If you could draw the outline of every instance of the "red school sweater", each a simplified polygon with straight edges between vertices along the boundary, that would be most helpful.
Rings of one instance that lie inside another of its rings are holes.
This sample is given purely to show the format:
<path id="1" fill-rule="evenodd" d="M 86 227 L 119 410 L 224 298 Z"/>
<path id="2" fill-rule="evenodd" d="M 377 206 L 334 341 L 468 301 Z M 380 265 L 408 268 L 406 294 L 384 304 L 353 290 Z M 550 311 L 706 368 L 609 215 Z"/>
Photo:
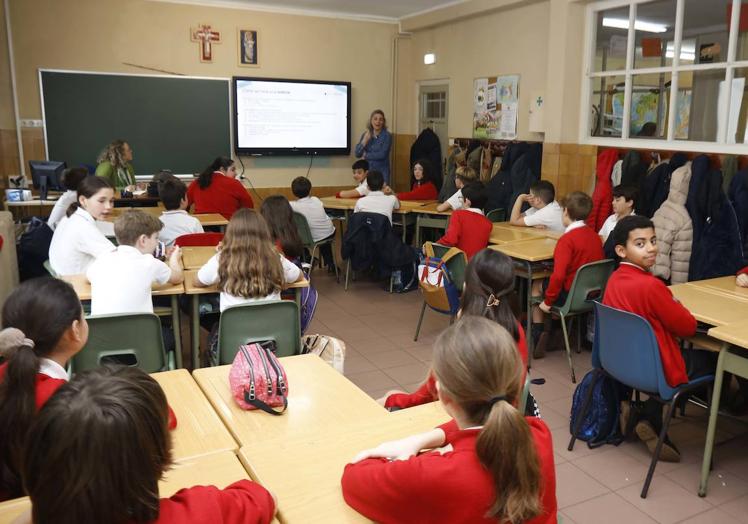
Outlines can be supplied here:
<path id="1" fill-rule="evenodd" d="M 431 182 L 420 184 L 417 182 L 412 185 L 412 191 L 397 193 L 397 198 L 400 200 L 436 200 L 438 196 L 438 191 L 435 185 Z"/>
<path id="2" fill-rule="evenodd" d="M 446 434 L 445 444 L 450 444 L 453 449 L 442 454 L 438 451 L 427 452 L 404 461 L 373 458 L 346 466 L 341 480 L 344 499 L 349 505 L 364 516 L 381 523 L 426 523 L 441 522 L 453 524 L 496 523 L 496 519 L 490 519 L 485 516 L 495 498 L 494 482 L 490 474 L 479 461 L 475 448 L 480 428 L 460 430 L 452 421 L 440 427 Z M 543 513 L 525 524 L 556 524 L 557 510 L 555 472 L 551 432 L 543 421 L 534 417 L 526 417 L 539 459 L 542 481 L 540 494 Z"/>
<path id="3" fill-rule="evenodd" d="M 233 213 L 242 208 L 254 208 L 253 201 L 246 189 L 238 180 L 225 176 L 219 172 L 213 174 L 210 185 L 204 189 L 200 188 L 197 178 L 189 185 L 187 195 L 189 204 L 194 206 L 194 214 L 213 213 L 219 213 L 229 221 Z"/>
<path id="4" fill-rule="evenodd" d="M 437 243 L 448 246 L 455 246 L 465 252 L 468 260 L 469 260 L 479 251 L 487 247 L 493 226 L 492 222 L 486 218 L 483 214 L 467 209 L 456 210 L 451 214 L 448 228 L 443 237 L 438 240 Z"/>
<path id="5" fill-rule="evenodd" d="M 551 306 L 555 303 L 562 289 L 565 291 L 569 291 L 577 271 L 582 265 L 604 259 L 604 254 L 601 239 L 593 229 L 585 225 L 571 230 L 560 237 L 554 250 L 553 261 L 553 271 L 550 277 L 544 300 L 546 305 Z"/>
<path id="6" fill-rule="evenodd" d="M 658 345 L 665 376 L 668 384 L 673 388 L 688 381 L 685 364 L 675 337 L 685 337 L 694 336 L 696 329 L 696 319 L 683 305 L 674 298 L 671 292 L 660 279 L 632 263 L 622 262 L 618 269 L 612 274 L 607 284 L 603 304 L 639 315 L 647 320 L 652 326 Z"/>
<path id="7" fill-rule="evenodd" d="M 737 275 L 744 274 L 748 274 L 748 266 L 745 267 L 738 271 Z"/>

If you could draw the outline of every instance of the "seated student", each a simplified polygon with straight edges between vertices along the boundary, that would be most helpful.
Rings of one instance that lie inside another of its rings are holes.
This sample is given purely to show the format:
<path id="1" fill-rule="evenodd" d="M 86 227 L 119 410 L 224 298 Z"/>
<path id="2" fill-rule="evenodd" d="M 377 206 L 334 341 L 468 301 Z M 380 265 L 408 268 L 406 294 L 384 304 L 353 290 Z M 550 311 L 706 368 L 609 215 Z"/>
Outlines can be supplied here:
<path id="1" fill-rule="evenodd" d="M 607 218 L 598 234 L 602 237 L 603 242 L 605 243 L 618 221 L 626 216 L 633 215 L 635 208 L 635 199 L 638 192 L 635 187 L 620 185 L 613 188 L 613 201 L 612 199 L 613 214 Z"/>
<path id="2" fill-rule="evenodd" d="M 464 204 L 462 189 L 466 184 L 477 181 L 477 174 L 475 170 L 469 167 L 462 166 L 456 169 L 455 180 L 456 192 L 444 202 L 438 205 L 436 209 L 441 212 L 444 211 L 462 209 Z"/>
<path id="3" fill-rule="evenodd" d="M 176 238 L 182 235 L 200 233 L 204 232 L 203 226 L 197 218 L 191 215 L 186 211 L 189 206 L 188 200 L 186 195 L 187 191 L 187 186 L 180 180 L 176 178 L 165 181 L 159 186 L 159 196 L 166 209 L 159 218 L 163 225 L 158 237 L 167 247 L 173 245 Z"/>
<path id="4" fill-rule="evenodd" d="M 434 181 L 435 174 L 431 162 L 426 159 L 420 159 L 413 165 L 413 179 L 411 191 L 396 193 L 397 198 L 402 201 L 417 200 L 436 200 L 438 196 L 438 191 Z M 384 189 L 385 194 L 393 194 L 392 190 L 388 185 Z"/>
<path id="5" fill-rule="evenodd" d="M 280 293 L 284 285 L 298 280 L 302 275 L 301 270 L 275 249 L 268 226 L 261 215 L 251 210 L 242 210 L 237 212 L 232 218 L 227 227 L 220 251 L 209 259 L 198 272 L 194 284 L 199 287 L 205 287 L 217 284 L 220 291 L 220 311 L 224 311 L 227 307 L 262 300 L 280 300 Z"/>
<path id="6" fill-rule="evenodd" d="M 79 182 L 88 176 L 88 170 L 83 167 L 75 167 L 64 170 L 62 177 L 62 183 L 66 190 L 57 200 L 47 220 L 47 224 L 53 231 L 65 216 L 67 211 L 71 204 L 75 203 L 77 199 L 77 189 Z"/>
<path id="7" fill-rule="evenodd" d="M 319 242 L 335 235 L 335 227 L 332 221 L 325 211 L 324 207 L 319 198 L 310 195 L 312 187 L 311 181 L 305 177 L 296 177 L 292 183 L 292 191 L 297 200 L 289 202 L 294 212 L 299 213 L 305 217 L 310 230 L 313 242 Z M 319 247 L 321 256 L 329 268 L 334 264 L 332 250 L 329 244 L 325 244 Z"/>
<path id="8" fill-rule="evenodd" d="M 246 208 L 253 208 L 254 204 L 251 197 L 244 186 L 236 178 L 235 164 L 231 158 L 217 157 L 212 164 L 205 168 L 195 180 L 188 187 L 187 195 L 190 205 L 194 205 L 195 214 L 210 213 L 218 213 L 228 219 L 239 209 Z"/>
<path id="9" fill-rule="evenodd" d="M 299 236 L 297 227 L 293 217 L 293 211 L 286 197 L 281 195 L 273 195 L 264 199 L 260 212 L 266 223 L 270 231 L 271 237 L 276 247 L 288 260 L 295 261 L 300 260 L 303 254 L 303 245 Z"/>
<path id="10" fill-rule="evenodd" d="M 739 271 L 736 277 L 736 285 L 742 287 L 748 287 L 748 266 Z"/>
<path id="11" fill-rule="evenodd" d="M 642 216 L 630 216 L 619 220 L 611 235 L 614 239 L 616 253 L 621 260 L 620 266 L 611 276 L 606 287 L 603 304 L 640 315 L 651 324 L 658 344 L 666 381 L 672 388 L 693 379 L 714 372 L 716 365 L 716 354 L 697 350 L 681 350 L 676 337 L 694 336 L 696 329 L 696 320 L 690 312 L 672 296 L 671 292 L 664 283 L 650 272 L 655 263 L 658 248 L 654 225 L 649 218 Z M 639 410 L 642 418 L 636 423 L 635 432 L 647 445 L 651 453 L 655 449 L 657 438 L 662 426 L 662 406 L 654 400 L 648 400 Z M 680 461 L 680 453 L 672 442 L 666 438 L 659 459 L 667 461 Z M 624 408 L 623 414 L 629 410 Z"/>
<path id="12" fill-rule="evenodd" d="M 152 284 L 181 283 L 183 279 L 180 247 L 174 247 L 171 252 L 167 264 L 155 258 L 153 254 L 158 246 L 158 235 L 162 225 L 159 219 L 138 210 L 132 210 L 124 213 L 114 221 L 114 230 L 118 245 L 116 250 L 100 256 L 89 266 L 86 275 L 91 284 L 91 315 L 98 315 L 129 313 L 153 313 L 151 289 Z"/>
<path id="13" fill-rule="evenodd" d="M 541 179 L 530 186 L 530 193 L 519 195 L 512 209 L 509 222 L 513 225 L 535 227 L 541 229 L 547 229 L 560 232 L 564 230 L 561 207 L 555 200 L 555 189 L 552 183 Z M 528 203 L 531 207 L 522 214 L 521 209 L 524 203 Z"/>
<path id="14" fill-rule="evenodd" d="M 354 189 L 341 191 L 336 194 L 336 198 L 357 198 L 365 196 L 369 193 L 369 187 L 367 181 L 368 179 L 369 163 L 366 159 L 359 159 L 353 163 L 352 167 L 353 177 L 358 186 Z"/>
<path id="15" fill-rule="evenodd" d="M 522 390 L 522 365 L 514 341 L 509 333 L 494 321 L 467 314 L 443 332 L 435 341 L 433 366 L 439 398 L 445 410 L 454 419 L 435 429 L 390 442 L 360 453 L 345 467 L 341 481 L 344 500 L 359 513 L 378 522 L 443 522 L 552 524 L 557 522 L 556 480 L 551 432 L 543 421 L 536 417 L 525 417 L 516 409 Z"/>
<path id="16" fill-rule="evenodd" d="M 485 205 L 486 199 L 485 188 L 481 182 L 477 181 L 468 184 L 461 189 L 463 197 L 463 208 L 454 211 L 451 215 L 447 231 L 436 243 L 448 246 L 455 246 L 464 251 L 469 261 L 479 250 L 485 249 L 488 244 L 493 226 L 492 222 L 485 217 L 482 209 Z"/>
<path id="17" fill-rule="evenodd" d="M 211 486 L 198 486 L 182 489 L 168 498 L 159 498 L 159 481 L 172 464 L 172 444 L 168 429 L 168 405 L 163 391 L 155 380 L 137 367 L 101 368 L 76 375 L 71 382 L 61 387 L 37 417 L 23 457 L 22 468 L 24 482 L 31 500 L 33 521 L 38 523 L 51 522 L 66 524 L 89 522 L 123 524 L 134 522 L 151 523 L 239 524 L 248 522 L 261 524 L 270 523 L 276 510 L 272 494 L 259 484 L 246 479 L 237 481 L 222 489 Z"/>
<path id="18" fill-rule="evenodd" d="M 92 261 L 100 255 L 114 250 L 115 246 L 106 237 L 97 226 L 96 221 L 106 218 L 113 208 L 114 190 L 106 179 L 99 177 L 85 177 L 77 186 L 77 201 L 70 205 L 67 211 L 67 217 L 60 222 L 55 230 L 49 249 L 49 261 L 54 271 L 60 275 L 70 275 L 84 273 Z"/>
<path id="19" fill-rule="evenodd" d="M 553 270 L 544 293 L 544 299 L 538 307 L 533 308 L 533 339 L 536 343 L 533 354 L 534 358 L 544 358 L 550 333 L 544 330 L 543 313 L 549 313 L 552 306 L 560 306 L 564 304 L 578 269 L 585 264 L 601 260 L 604 256 L 600 237 L 584 221 L 590 213 L 593 205 L 591 197 L 582 192 L 576 191 L 568 194 L 562 201 L 562 219 L 565 231 L 556 244 L 553 256 Z M 540 295 L 541 279 L 533 282 L 533 296 Z"/>
<path id="20" fill-rule="evenodd" d="M 368 172 L 367 181 L 369 189 L 368 194 L 357 201 L 354 207 L 354 213 L 363 212 L 378 213 L 387 216 L 391 224 L 393 210 L 400 209 L 400 204 L 396 196 L 392 195 L 385 195 L 382 191 L 384 181 L 382 173 L 375 171 Z"/>

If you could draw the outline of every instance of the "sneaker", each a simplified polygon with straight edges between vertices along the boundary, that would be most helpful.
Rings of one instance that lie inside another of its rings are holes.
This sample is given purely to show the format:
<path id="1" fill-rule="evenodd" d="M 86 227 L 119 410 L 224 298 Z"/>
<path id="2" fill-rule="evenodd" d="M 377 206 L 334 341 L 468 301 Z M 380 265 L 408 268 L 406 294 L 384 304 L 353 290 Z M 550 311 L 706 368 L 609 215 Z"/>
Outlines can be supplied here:
<path id="1" fill-rule="evenodd" d="M 540 335 L 535 342 L 533 353 L 533 359 L 541 359 L 545 357 L 548 344 L 549 343 L 550 333 L 546 331 L 542 331 Z"/>
<path id="2" fill-rule="evenodd" d="M 645 443 L 652 454 L 654 453 L 657 445 L 658 435 L 653 426 L 649 421 L 643 420 L 637 423 L 635 430 L 638 437 Z M 667 462 L 680 462 L 681 456 L 679 451 L 666 435 L 660 453 L 659 460 Z"/>

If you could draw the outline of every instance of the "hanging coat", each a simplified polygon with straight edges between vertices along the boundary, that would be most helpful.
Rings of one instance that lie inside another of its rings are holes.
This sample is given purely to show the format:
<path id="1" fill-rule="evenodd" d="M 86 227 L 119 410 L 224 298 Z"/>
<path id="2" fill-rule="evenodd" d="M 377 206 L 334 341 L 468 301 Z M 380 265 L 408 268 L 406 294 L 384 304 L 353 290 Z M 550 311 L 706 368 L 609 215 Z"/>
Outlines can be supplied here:
<path id="1" fill-rule="evenodd" d="M 410 162 L 411 174 L 413 167 L 417 161 L 424 158 L 430 161 L 434 170 L 434 177 L 433 181 L 439 190 L 442 186 L 443 180 L 442 151 L 439 138 L 433 130 L 427 126 L 418 136 L 410 150 Z M 411 178 L 411 187 L 413 182 Z"/>
<path id="2" fill-rule="evenodd" d="M 647 166 L 642 159 L 640 153 L 634 150 L 629 150 L 623 158 L 621 180 L 619 184 L 634 187 L 640 187 L 641 181 L 645 175 L 647 170 Z"/>
<path id="3" fill-rule="evenodd" d="M 687 162 L 687 156 L 682 153 L 675 153 L 668 161 L 662 162 L 650 173 L 645 176 L 642 182 L 636 204 L 636 213 L 651 218 L 663 203 L 667 200 L 672 172 L 682 166 Z"/>
<path id="4" fill-rule="evenodd" d="M 652 220 L 655 226 L 658 249 L 653 274 L 674 284 L 687 282 L 693 237 L 693 232 L 691 219 L 685 206 L 691 177 L 691 162 L 688 163 L 672 172 L 668 198 L 655 213 Z"/>
<path id="5" fill-rule="evenodd" d="M 743 170 L 736 173 L 731 181 L 728 196 L 735 212 L 741 237 L 741 245 L 743 249 L 743 258 L 744 256 L 743 266 L 748 265 L 748 170 Z"/>
<path id="6" fill-rule="evenodd" d="M 598 155 L 596 167 L 596 182 L 592 197 L 593 205 L 591 212 L 586 220 L 586 224 L 595 231 L 599 231 L 608 217 L 612 214 L 612 191 L 611 174 L 614 166 L 618 159 L 619 152 L 616 148 L 603 151 Z"/>
<path id="7" fill-rule="evenodd" d="M 728 155 L 724 157 L 722 164 L 722 170 L 723 182 L 722 187 L 725 194 L 728 194 L 731 182 L 734 176 L 737 172 L 739 168 L 738 157 L 732 155 Z"/>
<path id="8" fill-rule="evenodd" d="M 540 179 L 540 174 L 542 158 L 542 143 L 535 143 L 526 145 L 525 153 L 514 162 L 510 170 L 510 175 L 512 192 L 504 208 L 508 215 L 520 194 L 527 194 L 530 190 L 530 186 Z"/>

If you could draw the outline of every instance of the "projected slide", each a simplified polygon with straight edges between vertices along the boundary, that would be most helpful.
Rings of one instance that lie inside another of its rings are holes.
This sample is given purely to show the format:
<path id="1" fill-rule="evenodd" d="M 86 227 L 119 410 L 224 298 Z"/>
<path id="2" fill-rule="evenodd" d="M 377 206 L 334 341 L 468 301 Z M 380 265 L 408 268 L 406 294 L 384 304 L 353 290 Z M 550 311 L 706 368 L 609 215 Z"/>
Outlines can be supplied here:
<path id="1" fill-rule="evenodd" d="M 348 148 L 348 86 L 319 83 L 284 82 L 235 79 L 237 148 L 304 149 Z"/>

